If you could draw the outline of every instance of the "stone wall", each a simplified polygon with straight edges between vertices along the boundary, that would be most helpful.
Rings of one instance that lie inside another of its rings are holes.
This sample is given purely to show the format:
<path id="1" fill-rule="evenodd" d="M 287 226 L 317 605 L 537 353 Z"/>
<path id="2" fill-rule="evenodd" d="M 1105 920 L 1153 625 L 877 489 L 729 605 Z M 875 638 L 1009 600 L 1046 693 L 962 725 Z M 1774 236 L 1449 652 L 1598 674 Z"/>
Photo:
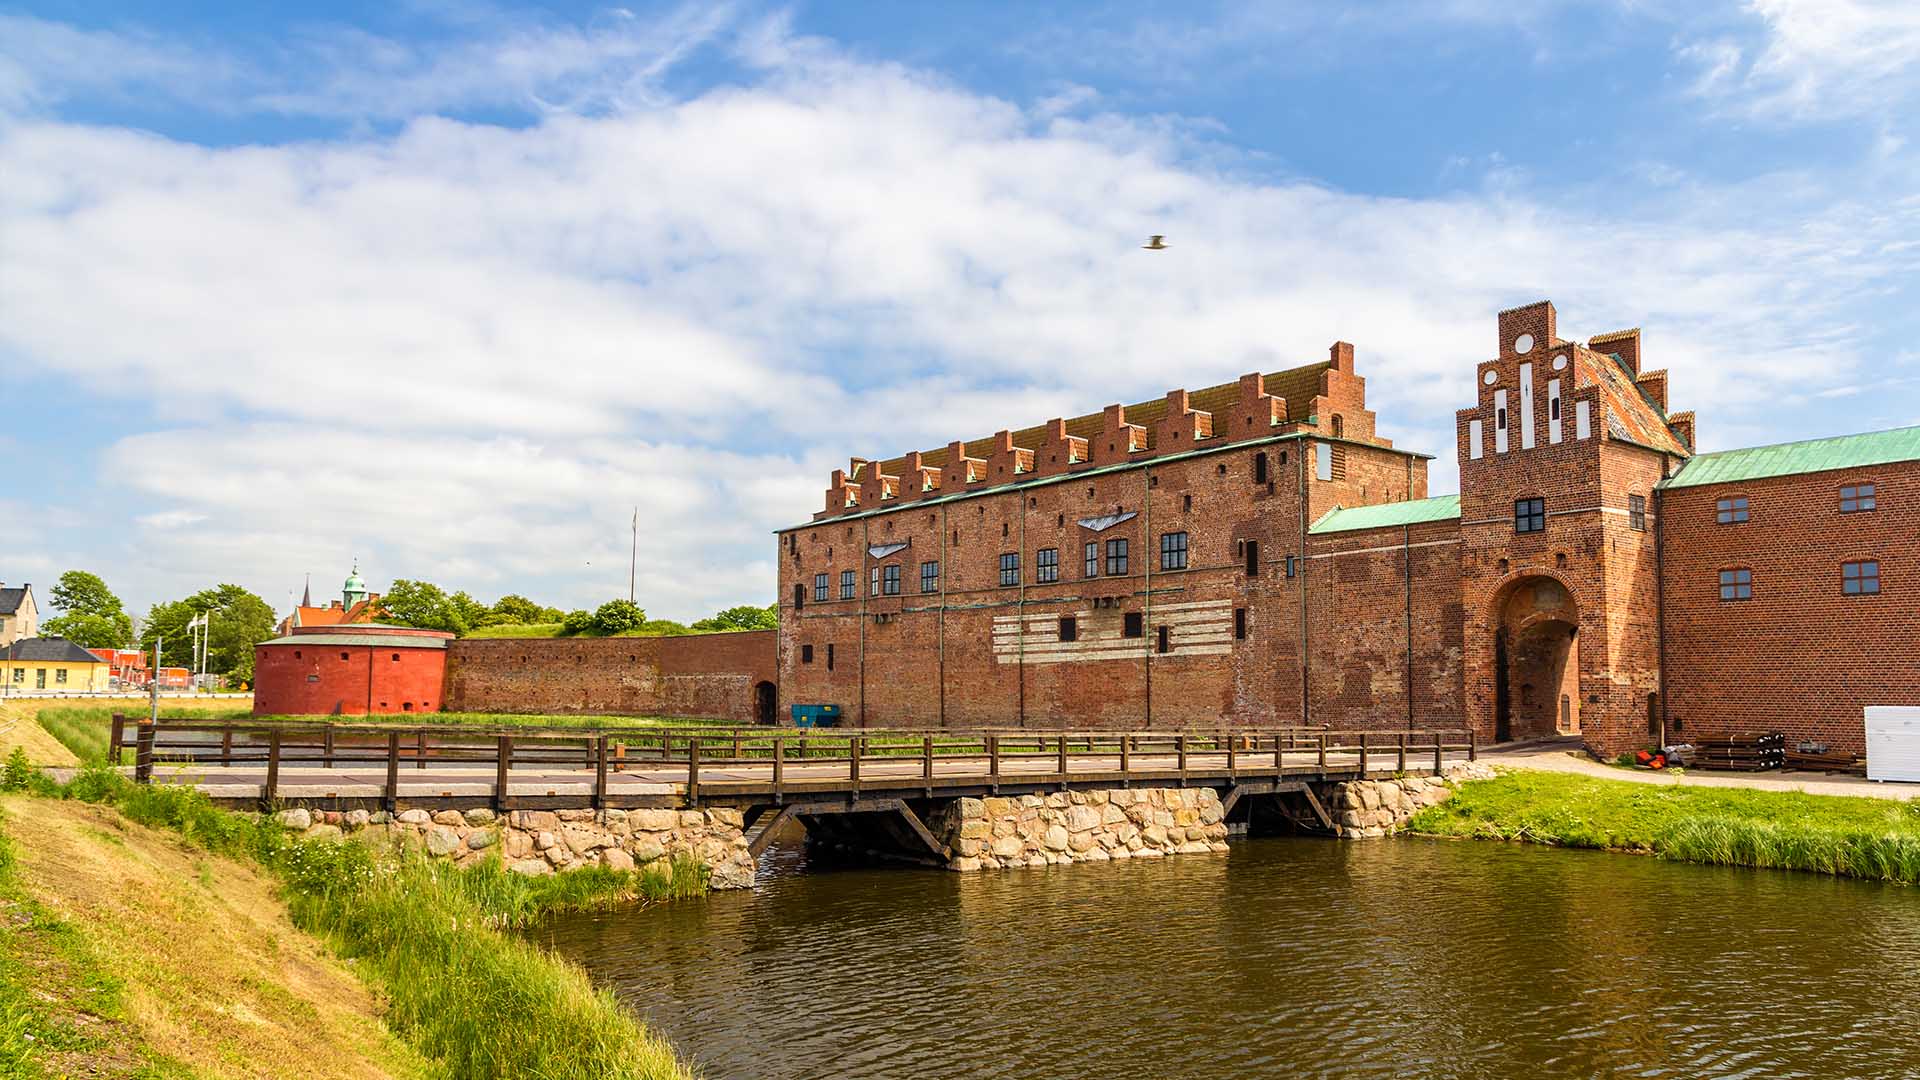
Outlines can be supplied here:
<path id="1" fill-rule="evenodd" d="M 1011 797 L 959 798 L 940 810 L 928 824 L 931 832 L 955 853 L 949 868 L 961 871 L 1064 864 L 1227 851 L 1219 794 L 1210 788 L 1081 791 Z"/>
<path id="2" fill-rule="evenodd" d="M 518 809 L 501 816 L 483 807 L 464 811 L 409 809 L 395 815 L 359 810 L 342 813 L 290 809 L 277 815 L 281 822 L 307 839 L 335 839 L 348 834 L 384 835 L 418 845 L 431 856 L 449 858 L 464 867 L 491 856 L 495 847 L 507 866 L 516 872 L 536 875 L 593 865 L 630 870 L 658 862 L 666 870 L 677 855 L 689 852 L 709 869 L 711 889 L 746 888 L 754 884 L 755 864 L 743 835 L 741 810 L 726 808 L 699 810 L 638 809 L 534 811 Z"/>
<path id="3" fill-rule="evenodd" d="M 1456 763 L 1448 767 L 1442 776 L 1426 777 L 1416 776 L 1362 780 L 1331 785 L 1331 795 L 1327 807 L 1335 822 L 1337 836 L 1350 839 L 1382 837 L 1396 831 L 1421 810 L 1451 798 L 1455 785 L 1466 780 L 1490 779 L 1495 773 L 1488 765 L 1477 763 Z"/>

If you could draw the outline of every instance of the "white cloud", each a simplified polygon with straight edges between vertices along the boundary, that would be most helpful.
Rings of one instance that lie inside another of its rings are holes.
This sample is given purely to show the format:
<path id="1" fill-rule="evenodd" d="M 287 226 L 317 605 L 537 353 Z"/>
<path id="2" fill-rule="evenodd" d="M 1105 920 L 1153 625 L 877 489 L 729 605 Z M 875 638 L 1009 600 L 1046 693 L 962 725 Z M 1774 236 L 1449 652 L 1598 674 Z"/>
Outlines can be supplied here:
<path id="1" fill-rule="evenodd" d="M 1568 337 L 1642 324 L 1653 366 L 1673 366 L 1675 408 L 1699 407 L 1707 446 L 1823 389 L 1853 383 L 1871 333 L 1859 313 L 1897 291 L 1920 255 L 1915 205 L 1859 207 L 1782 184 L 1662 191 L 1658 201 L 1590 210 L 1529 197 L 1524 187 L 1443 199 L 1389 199 L 1241 176 L 1182 124 L 1022 107 L 763 28 L 741 48 L 764 70 L 752 84 L 513 129 L 425 116 L 390 134 L 212 150 L 151 135 L 36 118 L 0 133 L 0 374 L 29 371 L 155 402 L 171 428 L 118 440 L 100 474 L 147 513 L 125 552 L 152 594 L 237 578 L 268 595 L 359 554 L 375 577 L 424 577 L 489 596 L 509 589 L 571 605 L 623 592 L 630 507 L 648 517 L 642 595 L 656 614 L 693 618 L 729 603 L 772 598 L 771 530 L 817 509 L 828 470 L 851 454 L 880 457 L 1322 358 L 1334 338 L 1353 340 L 1387 435 L 1433 453 L 1436 490 L 1452 484 L 1452 409 L 1471 400 L 1472 365 L 1493 352 L 1493 312 L 1546 295 L 1559 303 Z M 1148 232 L 1169 234 L 1171 251 L 1140 252 Z"/>
<path id="2" fill-rule="evenodd" d="M 1680 54 L 1699 68 L 1697 90 L 1731 108 L 1754 116 L 1792 120 L 1831 117 L 1859 117 L 1895 123 L 1907 111 L 1920 84 L 1920 7 L 1907 0 L 1748 0 L 1744 9 L 1761 23 L 1758 41 L 1727 35 L 1684 43 Z"/>

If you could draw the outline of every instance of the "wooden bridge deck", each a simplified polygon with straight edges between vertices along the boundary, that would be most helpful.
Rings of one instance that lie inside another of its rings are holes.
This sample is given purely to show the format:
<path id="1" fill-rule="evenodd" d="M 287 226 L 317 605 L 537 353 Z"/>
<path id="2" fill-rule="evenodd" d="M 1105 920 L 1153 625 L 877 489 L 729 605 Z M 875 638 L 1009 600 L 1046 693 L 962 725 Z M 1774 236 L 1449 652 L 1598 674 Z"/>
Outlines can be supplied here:
<path id="1" fill-rule="evenodd" d="M 1205 732 L 930 732 L 767 729 L 512 730 L 356 725 L 252 725 L 163 720 L 157 725 L 116 720 L 112 747 L 138 780 L 193 784 L 222 803 L 386 808 L 491 806 L 497 809 L 616 808 L 778 804 L 789 800 L 942 797 L 1048 790 L 1342 780 L 1399 773 L 1431 774 L 1477 753 L 1469 732 L 1339 732 L 1317 729 Z"/>

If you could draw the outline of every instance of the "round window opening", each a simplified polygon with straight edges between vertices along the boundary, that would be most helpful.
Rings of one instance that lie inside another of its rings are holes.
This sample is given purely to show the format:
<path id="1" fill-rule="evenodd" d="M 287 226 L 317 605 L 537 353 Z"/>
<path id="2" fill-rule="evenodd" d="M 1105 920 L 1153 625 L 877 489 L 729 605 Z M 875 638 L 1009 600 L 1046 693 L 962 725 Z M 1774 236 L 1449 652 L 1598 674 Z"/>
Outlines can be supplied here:
<path id="1" fill-rule="evenodd" d="M 1563 354 L 1554 356 L 1552 367 L 1556 371 L 1564 370 L 1568 362 L 1567 356 Z"/>
<path id="2" fill-rule="evenodd" d="M 1525 354 L 1531 352 L 1534 346 L 1534 337 L 1530 334 L 1522 334 L 1516 340 L 1514 344 L 1514 351 L 1519 354 Z"/>
<path id="3" fill-rule="evenodd" d="M 1498 380 L 1498 374 L 1496 370 L 1490 368 L 1483 373 L 1483 384 L 1491 386 Z"/>

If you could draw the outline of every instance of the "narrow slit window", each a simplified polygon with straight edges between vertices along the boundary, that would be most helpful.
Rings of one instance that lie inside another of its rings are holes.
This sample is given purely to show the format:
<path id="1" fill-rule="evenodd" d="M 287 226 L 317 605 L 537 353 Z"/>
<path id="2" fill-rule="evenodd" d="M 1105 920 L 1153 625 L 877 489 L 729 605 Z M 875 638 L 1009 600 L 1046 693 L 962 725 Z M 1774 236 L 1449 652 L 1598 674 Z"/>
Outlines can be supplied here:
<path id="1" fill-rule="evenodd" d="M 1168 653 L 1170 649 L 1170 628 L 1164 624 L 1156 627 L 1156 652 L 1163 654 Z"/>
<path id="2" fill-rule="evenodd" d="M 1245 640 L 1248 635 L 1247 609 L 1237 607 L 1234 611 L 1234 635 L 1237 640 Z"/>
<path id="3" fill-rule="evenodd" d="M 1258 577 L 1260 558 L 1258 541 L 1249 539 L 1245 543 L 1245 574 L 1249 577 Z"/>

